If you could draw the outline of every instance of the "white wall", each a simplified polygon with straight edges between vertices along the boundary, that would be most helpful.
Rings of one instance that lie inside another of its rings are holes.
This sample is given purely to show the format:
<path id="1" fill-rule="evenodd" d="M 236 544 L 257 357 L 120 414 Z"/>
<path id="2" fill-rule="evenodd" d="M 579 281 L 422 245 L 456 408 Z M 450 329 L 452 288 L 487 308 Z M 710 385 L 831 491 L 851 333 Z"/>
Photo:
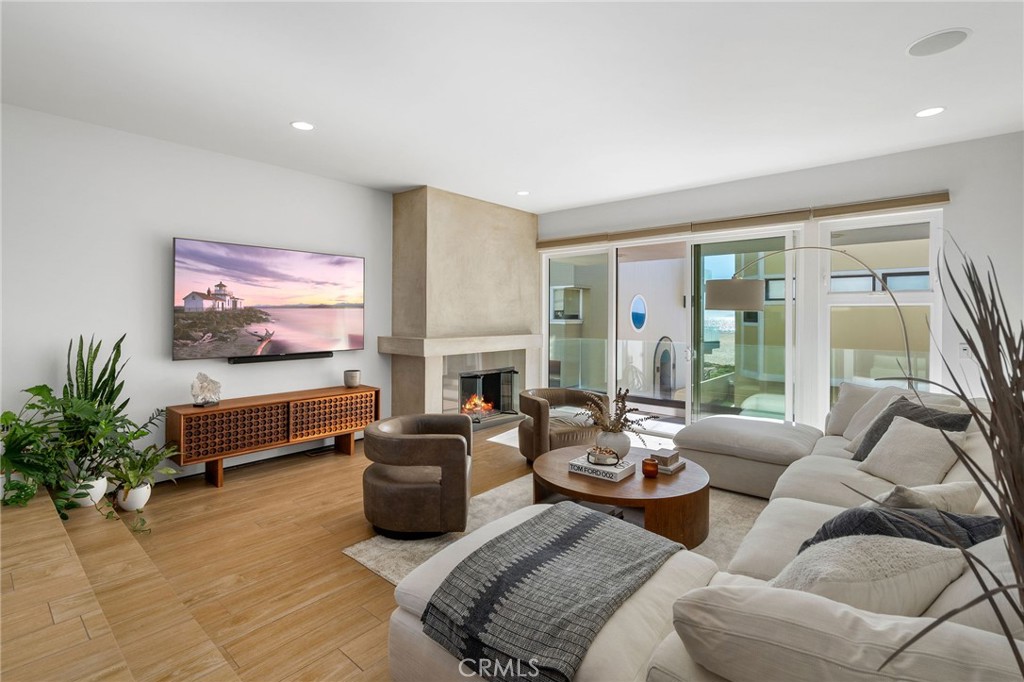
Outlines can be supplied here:
<path id="1" fill-rule="evenodd" d="M 382 406 L 390 405 L 390 362 L 376 352 L 377 336 L 390 334 L 391 294 L 391 194 L 306 174 L 8 106 L 3 108 L 2 357 L 2 408 L 18 410 L 24 401 L 20 390 L 43 382 L 60 388 L 69 338 L 93 334 L 108 345 L 127 332 L 124 350 L 130 359 L 124 374 L 131 418 L 142 420 L 156 407 L 191 402 L 190 384 L 199 370 L 222 382 L 222 398 L 340 385 L 344 369 L 362 369 L 363 383 L 382 387 Z M 365 256 L 365 349 L 338 353 L 327 359 L 229 365 L 225 360 L 171 361 L 172 238 L 177 236 L 352 255 Z M 226 460 L 228 466 L 266 455 Z"/>
<path id="2" fill-rule="evenodd" d="M 979 266 L 987 266 L 986 259 L 990 257 L 999 276 L 1008 310 L 1024 319 L 1024 289 L 1021 275 L 1024 263 L 1024 133 L 1015 133 L 821 167 L 540 215 L 539 238 L 544 240 L 597 232 L 634 229 L 685 222 L 780 211 L 811 206 L 837 204 L 949 189 L 951 200 L 944 213 L 946 235 L 954 237 Z M 956 349 L 959 339 L 950 320 L 944 322 L 941 352 L 957 368 Z M 961 368 L 968 377 L 976 374 L 971 363 Z"/>

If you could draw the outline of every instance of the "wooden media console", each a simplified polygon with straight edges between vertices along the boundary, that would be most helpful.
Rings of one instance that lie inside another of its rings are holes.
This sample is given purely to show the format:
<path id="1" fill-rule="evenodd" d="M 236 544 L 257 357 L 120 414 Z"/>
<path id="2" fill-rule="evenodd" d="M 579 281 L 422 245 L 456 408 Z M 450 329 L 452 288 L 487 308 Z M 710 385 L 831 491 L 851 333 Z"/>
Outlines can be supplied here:
<path id="1" fill-rule="evenodd" d="M 302 442 L 334 437 L 335 451 L 350 455 L 354 452 L 354 434 L 380 417 L 380 388 L 368 386 L 349 388 L 341 386 L 223 400 L 213 406 L 199 407 L 189 404 L 168 407 L 166 417 L 166 441 L 178 448 L 177 463 L 182 466 L 205 462 L 207 482 L 219 487 L 224 486 L 224 458 L 266 450 Z"/>

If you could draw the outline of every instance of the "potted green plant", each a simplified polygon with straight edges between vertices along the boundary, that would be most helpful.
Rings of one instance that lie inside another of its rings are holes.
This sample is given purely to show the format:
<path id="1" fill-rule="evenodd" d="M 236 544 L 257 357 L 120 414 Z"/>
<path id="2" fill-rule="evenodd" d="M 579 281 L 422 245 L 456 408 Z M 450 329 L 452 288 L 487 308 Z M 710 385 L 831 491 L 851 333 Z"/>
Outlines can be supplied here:
<path id="1" fill-rule="evenodd" d="M 147 422 L 133 431 L 125 433 L 121 449 L 115 461 L 109 466 L 108 471 L 116 484 L 115 499 L 118 506 L 125 511 L 141 511 L 151 496 L 155 473 L 170 475 L 178 473 L 174 468 L 167 466 L 160 466 L 165 459 L 174 454 L 175 448 L 169 445 L 159 446 L 152 444 L 140 449 L 134 447 L 134 442 L 151 434 L 151 428 L 163 418 L 164 410 L 156 410 Z"/>
<path id="2" fill-rule="evenodd" d="M 87 497 L 87 492 L 80 492 L 78 479 L 69 475 L 73 451 L 60 433 L 58 427 L 60 420 L 52 390 L 49 386 L 41 385 L 25 390 L 32 396 L 18 414 L 7 410 L 0 415 L 3 451 L 0 455 L 0 467 L 3 471 L 3 504 L 24 506 L 34 497 L 39 485 L 44 485 L 52 491 L 54 504 L 62 518 L 67 518 L 66 510 L 79 506 L 78 501 Z"/>
<path id="3" fill-rule="evenodd" d="M 87 347 L 80 335 L 73 361 L 74 341 L 69 342 L 66 369 L 67 379 L 60 396 L 44 396 L 46 406 L 61 417 L 57 425 L 60 437 L 72 453 L 71 475 L 79 480 L 93 504 L 98 504 L 107 491 L 106 473 L 116 461 L 123 447 L 123 435 L 136 427 L 124 414 L 129 400 L 118 402 L 125 383 L 119 378 L 125 363 L 121 362 L 121 345 L 126 336 L 122 335 L 114 344 L 104 364 L 97 371 L 96 367 L 102 344 L 91 338 Z"/>
<path id="4" fill-rule="evenodd" d="M 601 431 L 597 436 L 596 443 L 598 447 L 614 451 L 618 457 L 610 457 L 611 461 L 603 461 L 607 458 L 599 454 L 595 455 L 593 461 L 598 464 L 613 464 L 626 455 L 630 448 L 630 441 L 627 432 L 635 433 L 644 441 L 639 429 L 650 417 L 646 416 L 634 417 L 630 415 L 639 411 L 634 407 L 627 407 L 626 403 L 629 393 L 628 389 L 619 388 L 609 408 L 598 394 L 588 393 L 587 404 L 578 416 L 588 416 Z"/>
<path id="5" fill-rule="evenodd" d="M 46 384 L 25 390 L 31 397 L 20 414 L 5 412 L 2 416 L 4 485 L 9 504 L 25 504 L 35 494 L 33 484 L 44 484 L 53 491 L 55 504 L 62 518 L 67 518 L 66 511 L 88 498 L 93 505 L 99 505 L 107 492 L 107 473 L 119 465 L 123 457 L 134 458 L 134 442 L 149 435 L 153 419 L 140 427 L 125 415 L 128 399 L 119 399 L 125 384 L 120 378 L 125 363 L 121 361 L 122 334 L 101 366 L 98 362 L 102 344 L 93 339 L 86 345 L 83 337 L 69 343 L 66 368 L 67 380 L 59 394 Z M 15 473 L 28 480 L 17 482 Z"/>
<path id="6" fill-rule="evenodd" d="M 53 420 L 42 418 L 27 406 L 18 414 L 5 410 L 0 417 L 3 449 L 0 455 L 0 469 L 3 473 L 3 504 L 24 506 L 33 498 L 40 484 L 46 484 L 57 479 L 64 471 L 65 463 L 57 461 L 48 445 Z"/>

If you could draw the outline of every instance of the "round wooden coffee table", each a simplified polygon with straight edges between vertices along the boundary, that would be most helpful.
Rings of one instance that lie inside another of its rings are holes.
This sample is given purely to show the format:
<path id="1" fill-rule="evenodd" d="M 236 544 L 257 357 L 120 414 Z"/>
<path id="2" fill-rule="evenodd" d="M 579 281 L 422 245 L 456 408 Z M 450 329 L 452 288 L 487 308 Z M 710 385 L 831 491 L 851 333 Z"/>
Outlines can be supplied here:
<path id="1" fill-rule="evenodd" d="M 641 448 L 632 447 L 626 459 L 637 462 L 636 473 L 622 481 L 612 482 L 568 471 L 568 461 L 586 454 L 587 447 L 572 446 L 547 452 L 536 459 L 533 464 L 534 502 L 540 502 L 552 491 L 575 499 L 630 508 L 642 508 L 644 515 L 644 528 L 682 544 L 688 548 L 694 548 L 705 540 L 709 531 L 709 476 L 707 471 L 692 461 L 687 461 L 686 468 L 675 474 L 662 474 L 649 480 L 641 475 L 639 462 L 652 451 Z"/>

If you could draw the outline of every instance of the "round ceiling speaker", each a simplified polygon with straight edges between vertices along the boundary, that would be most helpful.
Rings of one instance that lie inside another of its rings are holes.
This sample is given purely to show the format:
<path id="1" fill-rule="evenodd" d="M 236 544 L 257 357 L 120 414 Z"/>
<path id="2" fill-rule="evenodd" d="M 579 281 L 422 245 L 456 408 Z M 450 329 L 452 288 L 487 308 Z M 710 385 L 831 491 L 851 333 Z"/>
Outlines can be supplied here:
<path id="1" fill-rule="evenodd" d="M 971 33 L 971 29 L 965 28 L 951 28 L 936 32 L 920 38 L 908 47 L 907 52 L 910 56 L 920 57 L 929 56 L 950 50 L 964 42 Z"/>

